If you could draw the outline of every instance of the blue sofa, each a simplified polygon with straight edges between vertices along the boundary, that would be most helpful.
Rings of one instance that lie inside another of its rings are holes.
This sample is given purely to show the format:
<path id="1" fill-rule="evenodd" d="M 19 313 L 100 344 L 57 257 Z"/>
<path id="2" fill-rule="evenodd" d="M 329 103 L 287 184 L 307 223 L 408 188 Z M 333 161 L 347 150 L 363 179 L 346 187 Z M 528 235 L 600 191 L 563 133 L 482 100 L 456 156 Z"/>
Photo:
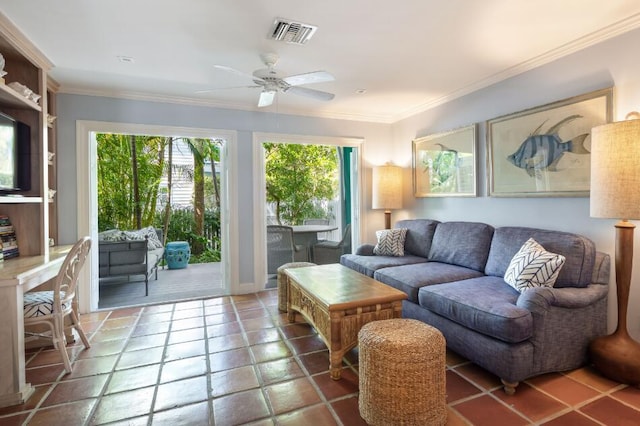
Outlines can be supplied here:
<path id="1" fill-rule="evenodd" d="M 444 334 L 449 348 L 500 377 L 506 393 L 513 394 L 519 382 L 543 373 L 574 369 L 586 363 L 588 343 L 595 337 L 606 334 L 608 285 L 610 272 L 610 256 L 596 251 L 593 241 L 579 235 L 565 232 L 522 227 L 493 227 L 489 224 L 470 222 L 442 222 L 426 219 L 398 221 L 395 228 L 407 228 L 404 256 L 378 256 L 373 253 L 374 245 L 366 244 L 358 248 L 355 253 L 341 256 L 341 264 L 405 292 L 409 297 L 403 304 L 403 316 L 420 320 L 437 328 Z M 548 251 L 564 255 L 566 259 L 554 287 L 539 287 L 520 292 L 506 283 L 503 277 L 514 255 L 529 238 L 533 238 Z"/>

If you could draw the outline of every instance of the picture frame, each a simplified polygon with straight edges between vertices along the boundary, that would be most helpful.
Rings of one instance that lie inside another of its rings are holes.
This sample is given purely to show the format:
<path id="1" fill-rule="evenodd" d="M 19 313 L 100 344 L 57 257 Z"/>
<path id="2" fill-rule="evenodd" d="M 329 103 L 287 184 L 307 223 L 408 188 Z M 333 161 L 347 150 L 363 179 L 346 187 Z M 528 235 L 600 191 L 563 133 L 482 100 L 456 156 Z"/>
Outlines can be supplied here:
<path id="1" fill-rule="evenodd" d="M 476 166 L 477 124 L 472 124 L 456 129 L 419 138 L 412 141 L 412 164 L 414 197 L 477 197 Z"/>
<path id="2" fill-rule="evenodd" d="M 590 136 L 592 127 L 612 122 L 613 88 L 611 87 L 488 120 L 486 126 L 488 183 L 489 195 L 495 197 L 588 197 L 590 188 Z"/>

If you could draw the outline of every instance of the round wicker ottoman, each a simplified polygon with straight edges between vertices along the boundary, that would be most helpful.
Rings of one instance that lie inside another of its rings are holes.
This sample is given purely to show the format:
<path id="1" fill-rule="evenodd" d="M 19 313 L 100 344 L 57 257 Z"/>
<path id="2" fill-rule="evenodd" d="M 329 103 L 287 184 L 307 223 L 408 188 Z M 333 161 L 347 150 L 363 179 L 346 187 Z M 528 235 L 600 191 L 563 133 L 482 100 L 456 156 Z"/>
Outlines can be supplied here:
<path id="1" fill-rule="evenodd" d="M 359 411 L 363 419 L 370 425 L 445 425 L 447 420 L 445 377 L 445 340 L 440 331 L 422 322 L 411 319 L 392 319 L 371 322 L 364 325 L 358 334 L 359 346 Z"/>
<path id="2" fill-rule="evenodd" d="M 316 266 L 316 263 L 304 262 L 291 262 L 282 265 L 277 268 L 277 280 L 278 302 L 278 308 L 280 311 L 287 312 L 287 303 L 288 287 L 286 281 L 287 278 L 283 271 L 289 268 L 295 268 L 309 266 Z"/>

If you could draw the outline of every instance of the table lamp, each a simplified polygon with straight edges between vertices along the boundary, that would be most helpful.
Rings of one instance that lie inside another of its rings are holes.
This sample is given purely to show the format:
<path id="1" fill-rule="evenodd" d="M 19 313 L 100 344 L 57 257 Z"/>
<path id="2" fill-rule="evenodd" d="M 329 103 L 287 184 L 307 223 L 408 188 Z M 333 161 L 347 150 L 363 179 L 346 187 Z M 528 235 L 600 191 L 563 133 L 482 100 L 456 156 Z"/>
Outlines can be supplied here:
<path id="1" fill-rule="evenodd" d="M 378 166 L 373 168 L 372 190 L 372 209 L 385 209 L 385 229 L 391 229 L 391 209 L 402 209 L 402 167 L 387 164 L 383 166 Z"/>
<path id="2" fill-rule="evenodd" d="M 591 342 L 589 349 L 591 361 L 602 374 L 611 379 L 624 383 L 635 385 L 640 384 L 640 344 L 631 338 L 627 330 L 627 313 L 633 258 L 633 239 L 635 225 L 627 220 L 632 219 L 640 219 L 640 118 L 640 114 L 636 112 L 627 115 L 627 120 L 603 125 L 592 129 L 591 153 L 590 217 L 622 219 L 616 224 L 615 267 L 617 298 L 617 328 L 613 334 L 597 338 Z"/>

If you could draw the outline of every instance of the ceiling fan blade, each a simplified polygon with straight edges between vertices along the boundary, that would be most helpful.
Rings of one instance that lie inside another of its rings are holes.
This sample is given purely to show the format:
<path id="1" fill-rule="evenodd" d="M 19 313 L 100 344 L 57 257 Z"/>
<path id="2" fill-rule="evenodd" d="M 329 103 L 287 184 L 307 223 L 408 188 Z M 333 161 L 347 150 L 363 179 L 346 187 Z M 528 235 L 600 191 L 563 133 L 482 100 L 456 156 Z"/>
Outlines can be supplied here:
<path id="1" fill-rule="evenodd" d="M 254 85 L 250 86 L 233 86 L 227 87 L 215 88 L 203 90 L 199 90 L 194 93 L 199 94 L 209 93 L 221 90 L 235 89 L 246 88 L 261 88 L 264 86 L 257 85 Z"/>
<path id="2" fill-rule="evenodd" d="M 261 92 L 258 103 L 258 107 L 264 107 L 268 106 L 272 104 L 274 100 L 276 92 L 271 90 L 265 90 Z"/>
<path id="3" fill-rule="evenodd" d="M 292 86 L 284 89 L 285 92 L 316 99 L 316 100 L 329 101 L 333 99 L 335 95 L 334 94 L 317 90 L 306 88 L 304 87 Z"/>
<path id="4" fill-rule="evenodd" d="M 251 74 L 246 73 L 237 69 L 222 65 L 214 65 L 214 68 L 221 70 L 241 76 L 253 80 L 258 80 L 262 81 L 262 79 Z"/>
<path id="5" fill-rule="evenodd" d="M 333 81 L 335 80 L 334 76 L 329 73 L 325 71 L 316 71 L 307 73 L 290 76 L 282 79 L 287 83 L 292 86 L 296 86 L 300 85 Z"/>

